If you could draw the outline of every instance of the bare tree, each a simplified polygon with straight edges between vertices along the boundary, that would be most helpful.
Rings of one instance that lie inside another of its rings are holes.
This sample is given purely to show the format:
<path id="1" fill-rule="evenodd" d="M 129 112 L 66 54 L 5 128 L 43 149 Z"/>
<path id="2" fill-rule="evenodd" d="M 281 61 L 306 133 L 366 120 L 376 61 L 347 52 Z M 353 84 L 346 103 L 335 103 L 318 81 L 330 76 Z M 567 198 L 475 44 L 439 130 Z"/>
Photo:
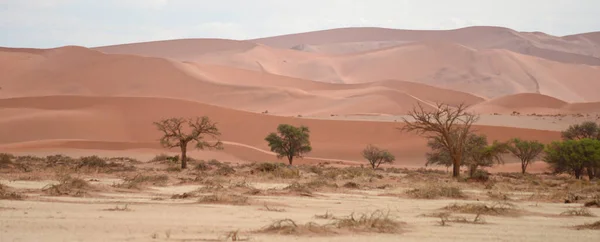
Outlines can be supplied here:
<path id="1" fill-rule="evenodd" d="M 381 164 L 386 163 L 392 163 L 395 159 L 395 158 L 389 151 L 380 149 L 379 148 L 372 145 L 368 145 L 362 152 L 363 157 L 368 160 L 368 161 L 373 169 L 377 169 Z"/>
<path id="2" fill-rule="evenodd" d="M 454 107 L 441 103 L 436 103 L 432 111 L 427 111 L 419 102 L 417 106 L 407 114 L 415 120 L 410 121 L 403 117 L 404 125 L 400 130 L 407 132 L 414 132 L 436 142 L 440 143 L 445 150 L 449 153 L 453 164 L 453 177 L 458 177 L 460 174 L 460 168 L 463 157 L 464 147 L 469 135 L 472 131 L 472 125 L 479 119 L 478 115 L 467 112 L 468 105 L 460 104 Z"/>
<path id="3" fill-rule="evenodd" d="M 171 118 L 162 120 L 158 122 L 154 122 L 158 129 L 163 132 L 163 136 L 160 140 L 162 147 L 171 148 L 179 147 L 181 150 L 181 169 L 187 169 L 187 144 L 193 141 L 196 142 L 196 148 L 201 150 L 206 149 L 223 149 L 222 142 L 218 138 L 221 134 L 217 128 L 216 123 L 212 122 L 208 117 L 204 116 L 202 117 L 198 117 L 186 119 L 184 118 Z M 210 143 L 204 139 L 205 134 L 217 140 L 213 143 Z"/>

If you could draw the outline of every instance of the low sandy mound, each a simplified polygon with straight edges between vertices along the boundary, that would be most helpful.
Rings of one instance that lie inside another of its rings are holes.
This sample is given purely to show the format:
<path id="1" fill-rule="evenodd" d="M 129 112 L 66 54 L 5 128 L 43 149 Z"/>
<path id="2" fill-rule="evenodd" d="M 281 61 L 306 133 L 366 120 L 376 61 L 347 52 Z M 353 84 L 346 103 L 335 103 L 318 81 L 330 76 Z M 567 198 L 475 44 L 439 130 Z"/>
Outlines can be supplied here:
<path id="1" fill-rule="evenodd" d="M 539 114 L 554 113 L 559 113 L 567 104 L 566 102 L 546 95 L 534 93 L 521 93 L 519 94 L 509 95 L 493 99 L 476 105 L 471 108 L 471 110 L 480 113 L 511 113 L 515 111 L 521 113 L 526 114 L 535 113 Z"/>
<path id="2" fill-rule="evenodd" d="M 254 42 L 280 48 L 290 48 L 301 45 L 317 45 L 353 42 L 392 41 L 442 41 L 453 42 L 480 49 L 504 49 L 527 55 L 535 56 L 561 62 L 596 65 L 600 65 L 600 46 L 591 41 L 579 41 L 578 37 L 560 37 L 539 33 L 518 32 L 510 29 L 499 27 L 477 26 L 451 30 L 406 30 L 364 27 L 335 29 L 285 35 L 249 40 Z"/>
<path id="3" fill-rule="evenodd" d="M 253 147 L 263 150 L 270 150 L 263 138 L 270 132 L 275 131 L 278 124 L 283 123 L 308 126 L 311 131 L 311 140 L 314 149 L 309 156 L 345 160 L 362 160 L 360 152 L 367 144 L 372 143 L 388 149 L 405 164 L 422 164 L 424 152 L 426 151 L 425 140 L 417 136 L 401 132 L 395 128 L 401 127 L 401 123 L 387 122 L 341 121 L 329 120 L 316 120 L 281 117 L 237 111 L 189 101 L 161 98 L 55 96 L 0 99 L 0 133 L 5 134 L 0 137 L 0 145 L 10 145 L 16 143 L 49 140 L 72 140 L 87 141 L 85 147 L 71 145 L 67 142 L 63 143 L 64 148 L 108 149 L 102 142 L 108 142 L 113 145 L 125 142 L 124 148 L 144 148 L 133 144 L 149 144 L 157 141 L 160 135 L 151 122 L 164 118 L 184 116 L 207 115 L 217 122 L 222 134 L 222 140 Z M 534 138 L 545 142 L 561 138 L 559 133 L 555 132 L 510 128 L 481 126 L 477 128 L 491 139 L 505 140 L 512 137 L 521 137 Z M 237 148 L 223 151 L 237 157 L 245 157 L 249 160 L 264 161 L 265 153 L 250 149 Z M 116 149 L 118 145 L 109 149 Z M 44 148 L 38 145 L 37 149 Z"/>
<path id="4" fill-rule="evenodd" d="M 154 57 L 169 58 L 179 60 L 192 60 L 203 54 L 214 52 L 241 51 L 253 48 L 257 45 L 251 42 L 221 39 L 179 39 L 175 40 L 171 40 L 146 42 L 117 45 L 105 46 L 92 48 L 92 49 L 109 54 L 127 54 Z"/>
<path id="5" fill-rule="evenodd" d="M 576 103 L 568 104 L 563 107 L 563 111 L 565 112 L 572 113 L 600 113 L 600 102 L 590 102 L 588 103 Z"/>

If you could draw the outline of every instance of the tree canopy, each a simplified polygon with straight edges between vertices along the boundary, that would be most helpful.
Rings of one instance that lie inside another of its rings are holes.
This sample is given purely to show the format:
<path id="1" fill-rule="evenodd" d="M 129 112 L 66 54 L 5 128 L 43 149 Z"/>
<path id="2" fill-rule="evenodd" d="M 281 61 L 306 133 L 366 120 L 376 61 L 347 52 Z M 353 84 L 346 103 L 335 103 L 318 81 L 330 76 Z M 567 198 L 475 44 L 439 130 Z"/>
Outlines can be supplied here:
<path id="1" fill-rule="evenodd" d="M 377 169 L 381 164 L 388 163 L 392 163 L 396 159 L 395 158 L 389 151 L 382 149 L 379 148 L 373 145 L 369 144 L 362 152 L 363 157 L 368 160 L 368 161 L 373 169 Z"/>
<path id="2" fill-rule="evenodd" d="M 287 158 L 291 166 L 294 158 L 302 158 L 305 153 L 312 151 L 312 148 L 310 142 L 310 132 L 308 127 L 304 126 L 297 127 L 287 124 L 280 124 L 277 128 L 277 133 L 271 133 L 264 139 L 267 141 L 271 151 L 276 153 L 279 159 L 285 157 Z"/>
<path id="3" fill-rule="evenodd" d="M 585 139 L 574 140 L 556 141 L 547 146 L 545 150 L 545 155 L 543 160 L 551 165 L 555 172 L 559 173 L 566 172 L 574 174 L 577 179 L 580 179 L 586 167 L 598 167 L 600 159 L 600 141 L 594 139 L 584 138 Z M 594 177 L 590 177 L 591 180 Z"/>
<path id="4" fill-rule="evenodd" d="M 521 169 L 523 174 L 525 174 L 526 170 L 530 163 L 532 163 L 544 150 L 544 144 L 541 143 L 535 140 L 524 140 L 517 138 L 513 138 L 508 144 L 508 150 L 511 154 L 520 159 L 521 163 Z"/>
<path id="5" fill-rule="evenodd" d="M 166 148 L 172 148 L 179 147 L 181 151 L 181 168 L 186 170 L 187 164 L 187 146 L 191 141 L 196 143 L 195 148 L 200 149 L 223 149 L 222 142 L 218 138 L 221 134 L 216 126 L 216 123 L 212 122 L 206 115 L 202 117 L 188 118 L 172 118 L 164 119 L 154 123 L 158 129 L 163 135 L 160 140 L 161 145 Z M 208 136 L 216 140 L 212 142 L 210 142 L 204 139 Z"/>

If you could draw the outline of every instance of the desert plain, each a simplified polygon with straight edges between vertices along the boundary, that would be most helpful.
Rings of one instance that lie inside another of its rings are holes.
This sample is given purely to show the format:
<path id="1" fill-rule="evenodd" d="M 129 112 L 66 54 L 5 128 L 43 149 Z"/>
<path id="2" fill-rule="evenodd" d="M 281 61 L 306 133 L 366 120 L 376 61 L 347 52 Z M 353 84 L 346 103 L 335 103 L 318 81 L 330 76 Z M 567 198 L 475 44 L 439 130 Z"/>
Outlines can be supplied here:
<path id="1" fill-rule="evenodd" d="M 374 28 L 344 28 L 248 40 L 206 39 L 181 39 L 96 47 L 66 46 L 52 49 L 0 48 L 0 215 L 0 241 L 428 241 L 593 241 L 600 238 L 598 219 L 599 181 L 577 180 L 568 175 L 553 175 L 544 161 L 535 161 L 525 175 L 520 174 L 520 163 L 513 157 L 505 157 L 506 163 L 485 169 L 492 175 L 484 182 L 464 178 L 454 179 L 445 167 L 425 167 L 426 139 L 419 135 L 400 131 L 407 114 L 416 104 L 432 109 L 435 103 L 469 104 L 469 110 L 482 116 L 473 128 L 491 140 L 504 141 L 515 137 L 547 143 L 561 139 L 561 131 L 573 124 L 600 120 L 600 32 L 557 37 L 539 32 L 520 32 L 505 28 L 484 26 L 440 31 L 427 31 Z M 181 170 L 173 156 L 178 156 L 178 149 L 164 149 L 159 142 L 161 134 L 152 123 L 165 118 L 207 116 L 217 123 L 224 150 L 189 150 L 189 168 Z M 313 150 L 289 168 L 269 150 L 265 137 L 282 123 L 308 126 Z M 372 171 L 360 152 L 370 143 L 390 151 L 397 160 Z"/>

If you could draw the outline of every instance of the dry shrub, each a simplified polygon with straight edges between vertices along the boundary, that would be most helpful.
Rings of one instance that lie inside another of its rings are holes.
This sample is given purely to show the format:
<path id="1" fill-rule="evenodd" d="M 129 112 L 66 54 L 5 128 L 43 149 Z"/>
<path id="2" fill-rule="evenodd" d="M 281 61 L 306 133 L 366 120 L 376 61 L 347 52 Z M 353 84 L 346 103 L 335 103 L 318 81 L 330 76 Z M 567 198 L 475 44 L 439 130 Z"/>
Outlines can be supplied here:
<path id="1" fill-rule="evenodd" d="M 188 198 L 197 197 L 197 195 L 195 193 L 191 192 L 187 193 L 177 194 L 175 194 L 171 196 L 171 199 L 184 199 Z"/>
<path id="2" fill-rule="evenodd" d="M 95 156 L 87 156 L 79 158 L 78 165 L 77 163 L 76 169 L 81 170 L 100 172 L 110 173 L 115 172 L 120 172 L 131 171 L 135 170 L 135 166 L 128 166 L 124 164 L 115 162 L 115 161 L 120 159 L 113 159 L 113 161 L 107 162 L 108 158 L 104 159 L 94 155 Z"/>
<path id="3" fill-rule="evenodd" d="M 582 208 L 578 209 L 573 208 L 561 213 L 560 215 L 563 216 L 578 216 L 591 217 L 595 217 L 595 216 L 590 210 L 586 208 Z"/>
<path id="4" fill-rule="evenodd" d="M 86 195 L 89 190 L 93 190 L 94 187 L 84 180 L 79 178 L 74 178 L 68 175 L 60 177 L 58 184 L 50 184 L 41 189 L 42 191 L 49 195 L 54 196 L 70 196 L 81 197 Z"/>
<path id="5" fill-rule="evenodd" d="M 295 193 L 304 196 L 312 196 L 312 190 L 307 184 L 303 184 L 296 182 L 293 183 L 283 189 L 288 191 L 291 193 Z"/>
<path id="6" fill-rule="evenodd" d="M 600 221 L 596 221 L 596 222 L 589 224 L 588 223 L 581 225 L 574 226 L 575 229 L 580 230 L 586 229 L 593 230 L 600 230 Z"/>
<path id="7" fill-rule="evenodd" d="M 239 205 L 248 205 L 249 203 L 249 197 L 237 194 L 225 193 L 216 193 L 214 194 L 201 196 L 198 200 L 198 203 L 207 204 L 218 204 Z"/>
<path id="8" fill-rule="evenodd" d="M 333 180 L 342 179 L 349 179 L 347 180 L 358 178 L 375 178 L 380 179 L 384 177 L 381 175 L 376 173 L 373 169 L 369 169 L 361 167 L 346 167 L 342 168 L 330 168 L 325 172 L 323 173 L 322 177 Z"/>
<path id="9" fill-rule="evenodd" d="M 399 233 L 404 222 L 400 222 L 390 217 L 389 211 L 384 213 L 382 210 L 377 210 L 369 214 L 365 213 L 361 214 L 355 217 L 353 213 L 346 218 L 337 219 L 334 223 L 335 227 L 339 229 L 348 229 L 353 231 L 364 232 L 389 233 Z"/>
<path id="10" fill-rule="evenodd" d="M 315 215 L 314 217 L 318 219 L 331 219 L 333 218 L 333 214 L 332 214 L 327 211 L 325 214 L 321 215 Z"/>
<path id="11" fill-rule="evenodd" d="M 69 166 L 74 164 L 76 160 L 71 157 L 60 154 L 55 154 L 57 155 L 50 155 L 46 157 L 47 167 L 64 166 Z"/>
<path id="12" fill-rule="evenodd" d="M 285 212 L 286 210 L 282 208 L 277 208 L 269 207 L 265 202 L 264 205 L 264 210 L 274 212 Z"/>
<path id="13" fill-rule="evenodd" d="M 262 233 L 272 234 L 291 235 L 323 235 L 330 234 L 334 233 L 330 228 L 311 222 L 301 225 L 299 225 L 294 221 L 290 219 L 283 219 L 275 221 L 271 224 L 255 232 Z"/>
<path id="14" fill-rule="evenodd" d="M 170 156 L 166 154 L 158 154 L 160 155 L 156 155 L 152 160 L 151 158 L 150 162 L 163 162 L 172 163 L 176 163 L 179 161 L 179 157 L 178 155 Z"/>
<path id="15" fill-rule="evenodd" d="M 520 210 L 517 209 L 515 205 L 507 202 L 495 202 L 490 205 L 478 203 L 460 204 L 455 203 L 447 206 L 442 209 L 447 210 L 454 212 L 460 213 L 475 214 L 479 214 L 497 216 L 516 216 L 520 215 Z"/>
<path id="16" fill-rule="evenodd" d="M 448 226 L 450 222 L 451 223 L 458 223 L 477 224 L 484 224 L 486 223 L 481 214 L 476 214 L 476 216 L 472 219 L 474 220 L 469 220 L 465 217 L 461 216 L 452 216 L 452 214 L 448 212 L 441 212 L 439 213 L 435 213 L 423 216 L 430 217 L 435 217 L 440 219 L 441 220 L 437 223 L 441 226 Z"/>
<path id="17" fill-rule="evenodd" d="M 223 176 L 228 176 L 234 174 L 235 174 L 235 169 L 227 164 L 223 164 L 215 170 L 214 174 L 216 175 Z"/>
<path id="18" fill-rule="evenodd" d="M 360 185 L 354 182 L 351 181 L 346 183 L 343 186 L 343 187 L 351 189 L 356 189 L 360 188 Z"/>
<path id="19" fill-rule="evenodd" d="M 587 207 L 596 207 L 600 208 L 600 198 L 599 198 L 592 200 L 584 203 L 584 206 Z"/>
<path id="20" fill-rule="evenodd" d="M 413 198 L 426 199 L 435 199 L 440 197 L 451 198 L 464 198 L 466 197 L 459 187 L 438 183 L 439 184 L 429 183 L 428 184 L 419 188 L 416 188 L 406 191 L 406 194 Z"/>
<path id="21" fill-rule="evenodd" d="M 136 174 L 135 176 L 131 177 L 127 177 L 125 178 L 123 183 L 115 185 L 116 187 L 130 189 L 140 189 L 145 185 L 151 184 L 152 185 L 158 186 L 162 186 L 166 185 L 169 179 L 170 178 L 166 175 L 148 175 Z"/>
<path id="22" fill-rule="evenodd" d="M 226 234 L 224 239 L 218 241 L 230 241 L 228 240 L 235 241 L 247 241 L 251 239 L 248 237 L 243 238 L 245 237 L 240 236 L 239 231 L 240 230 L 235 230 L 237 231 L 231 231 Z"/>
<path id="23" fill-rule="evenodd" d="M 512 200 L 506 193 L 499 191 L 488 191 L 487 194 L 489 198 L 493 200 L 508 201 Z"/>
<path id="24" fill-rule="evenodd" d="M 128 204 L 126 204 L 122 207 L 120 207 L 117 205 L 113 208 L 104 209 L 104 211 L 131 211 L 131 210 L 128 206 Z"/>
<path id="25" fill-rule="evenodd" d="M 24 197 L 25 196 L 20 193 L 19 193 L 12 191 L 6 186 L 2 184 L 0 184 L 0 200 L 22 200 Z"/>

